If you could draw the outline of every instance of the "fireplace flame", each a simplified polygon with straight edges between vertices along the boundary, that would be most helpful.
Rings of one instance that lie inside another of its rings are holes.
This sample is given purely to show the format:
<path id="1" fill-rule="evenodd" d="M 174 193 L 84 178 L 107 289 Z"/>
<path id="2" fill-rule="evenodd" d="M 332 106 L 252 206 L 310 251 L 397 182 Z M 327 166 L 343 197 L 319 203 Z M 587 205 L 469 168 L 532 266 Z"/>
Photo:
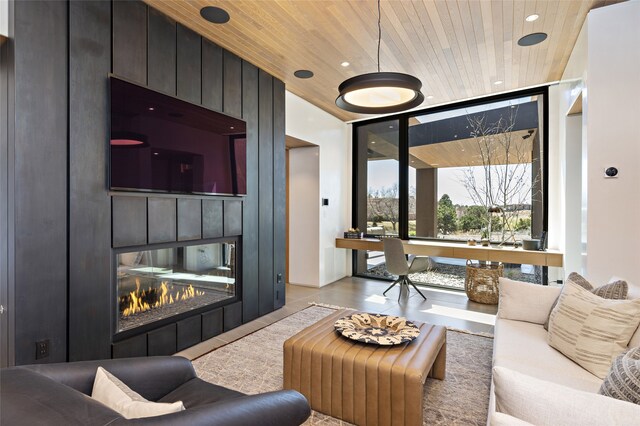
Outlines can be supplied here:
<path id="1" fill-rule="evenodd" d="M 140 281 L 136 278 L 136 290 L 129 293 L 129 306 L 123 310 L 122 315 L 125 317 L 150 310 L 156 308 L 204 295 L 204 291 L 194 289 L 192 285 L 178 289 L 171 295 L 168 282 L 163 281 L 160 287 L 155 289 L 150 287 L 146 290 L 141 291 Z M 155 301 L 150 302 L 148 301 L 155 299 Z"/>

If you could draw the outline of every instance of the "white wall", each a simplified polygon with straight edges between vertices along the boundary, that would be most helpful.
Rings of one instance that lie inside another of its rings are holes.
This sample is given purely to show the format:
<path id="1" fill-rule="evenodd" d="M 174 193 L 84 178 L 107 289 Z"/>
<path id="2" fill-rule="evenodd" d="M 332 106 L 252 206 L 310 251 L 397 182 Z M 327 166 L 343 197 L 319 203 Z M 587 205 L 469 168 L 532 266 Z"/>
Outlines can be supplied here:
<path id="1" fill-rule="evenodd" d="M 587 275 L 596 282 L 604 282 L 613 275 L 621 276 L 635 283 L 640 283 L 640 249 L 638 244 L 640 240 L 640 137 L 638 117 L 638 105 L 640 98 L 640 1 L 632 1 L 592 10 L 588 16 L 588 29 L 587 88 L 588 92 L 587 141 L 588 158 L 587 171 Z M 619 177 L 612 179 L 604 178 L 604 169 L 612 165 L 619 169 Z"/>
<path id="2" fill-rule="evenodd" d="M 351 226 L 351 126 L 287 91 L 286 96 L 286 134 L 319 146 L 319 196 L 312 205 L 318 209 L 319 220 L 318 239 L 318 252 L 300 253 L 301 261 L 305 263 L 315 261 L 319 266 L 317 283 L 298 282 L 293 279 L 293 262 L 291 256 L 296 239 L 306 237 L 293 228 L 294 223 L 290 221 L 289 239 L 290 247 L 290 282 L 309 285 L 322 286 L 335 281 L 351 273 L 348 267 L 348 258 L 350 254 L 347 250 L 335 248 L 335 239 Z M 321 206 L 321 198 L 329 199 L 329 206 Z M 293 199 L 290 191 L 290 212 L 293 217 Z M 296 149 L 290 151 L 290 166 L 292 168 L 291 155 Z M 315 232 L 312 228 L 305 232 Z"/>
<path id="3" fill-rule="evenodd" d="M 0 35 L 8 36 L 8 4 L 9 6 L 8 0 L 0 0 Z"/>
<path id="4" fill-rule="evenodd" d="M 312 286 L 318 286 L 320 281 L 319 247 L 320 212 L 318 208 L 319 203 L 320 185 L 319 146 L 289 149 L 289 269 L 288 282 L 298 284 Z"/>
<path id="5" fill-rule="evenodd" d="M 559 196 L 557 203 L 557 211 L 550 210 L 550 227 L 553 220 L 557 225 L 553 233 L 557 239 L 557 248 L 564 252 L 564 275 L 574 272 L 585 273 L 582 263 L 582 254 L 583 250 L 581 241 L 582 227 L 582 141 L 586 134 L 584 128 L 586 115 L 582 114 L 567 116 L 567 113 L 574 102 L 583 92 L 586 82 L 587 60 L 587 31 L 588 25 L 585 21 L 572 52 L 559 84 L 550 87 L 550 91 L 556 94 L 554 104 L 558 106 L 555 111 L 557 122 L 557 131 L 552 138 L 557 149 L 557 165 L 559 173 L 555 179 L 550 179 L 550 192 L 555 191 L 555 197 Z M 586 100 L 586 90 L 582 98 Z"/>

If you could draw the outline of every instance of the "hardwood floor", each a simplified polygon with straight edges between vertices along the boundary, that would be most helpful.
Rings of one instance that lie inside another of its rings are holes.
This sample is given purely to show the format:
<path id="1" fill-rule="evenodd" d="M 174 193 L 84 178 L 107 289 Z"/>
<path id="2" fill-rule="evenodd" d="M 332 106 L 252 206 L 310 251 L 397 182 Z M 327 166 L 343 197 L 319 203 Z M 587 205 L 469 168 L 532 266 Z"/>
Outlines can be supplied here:
<path id="1" fill-rule="evenodd" d="M 408 297 L 404 293 L 398 302 L 399 286 L 396 286 L 387 293 L 386 297 L 382 295 L 391 282 L 354 277 L 347 277 L 321 288 L 312 288 L 293 285 L 287 285 L 287 306 L 302 309 L 311 302 L 321 303 L 357 309 L 363 311 L 405 316 L 409 319 L 468 330 L 475 332 L 485 332 L 492 333 L 497 309 L 497 305 L 485 305 L 469 301 L 464 292 L 425 287 L 418 287 L 428 299 L 424 300 L 413 288 Z"/>
<path id="2" fill-rule="evenodd" d="M 283 308 L 187 349 L 177 354 L 190 359 L 194 359 L 208 352 L 254 332 L 309 306 L 312 302 L 356 309 L 369 312 L 403 316 L 412 320 L 447 326 L 474 332 L 493 333 L 495 317 L 497 306 L 480 304 L 469 301 L 463 292 L 424 287 L 418 287 L 427 298 L 426 302 L 413 288 L 409 295 L 403 294 L 398 302 L 398 285 L 390 290 L 385 298 L 382 294 L 391 282 L 354 277 L 347 277 L 321 288 L 316 288 L 287 284 L 286 291 L 286 304 Z"/>

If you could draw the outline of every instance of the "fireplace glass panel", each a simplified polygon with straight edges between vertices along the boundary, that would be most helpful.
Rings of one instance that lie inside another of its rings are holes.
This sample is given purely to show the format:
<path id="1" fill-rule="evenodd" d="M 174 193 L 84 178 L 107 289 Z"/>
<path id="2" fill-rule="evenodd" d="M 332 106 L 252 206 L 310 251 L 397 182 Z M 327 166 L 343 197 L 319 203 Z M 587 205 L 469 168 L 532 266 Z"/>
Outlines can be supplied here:
<path id="1" fill-rule="evenodd" d="M 122 253 L 117 255 L 118 322 L 116 331 L 121 332 L 195 309 L 233 298 L 236 294 L 236 241 L 228 241 L 206 244 Z"/>

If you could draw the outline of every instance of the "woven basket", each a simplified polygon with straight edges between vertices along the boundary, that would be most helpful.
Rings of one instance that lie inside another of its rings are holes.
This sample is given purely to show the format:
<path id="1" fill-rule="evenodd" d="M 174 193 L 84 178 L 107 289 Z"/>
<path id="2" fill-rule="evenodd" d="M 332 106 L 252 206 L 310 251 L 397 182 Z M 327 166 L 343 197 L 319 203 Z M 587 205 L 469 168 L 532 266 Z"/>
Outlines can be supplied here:
<path id="1" fill-rule="evenodd" d="M 504 267 L 503 264 L 493 265 L 495 264 L 475 264 L 467 260 L 465 284 L 466 293 L 469 299 L 476 302 L 486 304 L 498 304 L 499 295 L 498 286 L 498 280 L 503 274 Z"/>

